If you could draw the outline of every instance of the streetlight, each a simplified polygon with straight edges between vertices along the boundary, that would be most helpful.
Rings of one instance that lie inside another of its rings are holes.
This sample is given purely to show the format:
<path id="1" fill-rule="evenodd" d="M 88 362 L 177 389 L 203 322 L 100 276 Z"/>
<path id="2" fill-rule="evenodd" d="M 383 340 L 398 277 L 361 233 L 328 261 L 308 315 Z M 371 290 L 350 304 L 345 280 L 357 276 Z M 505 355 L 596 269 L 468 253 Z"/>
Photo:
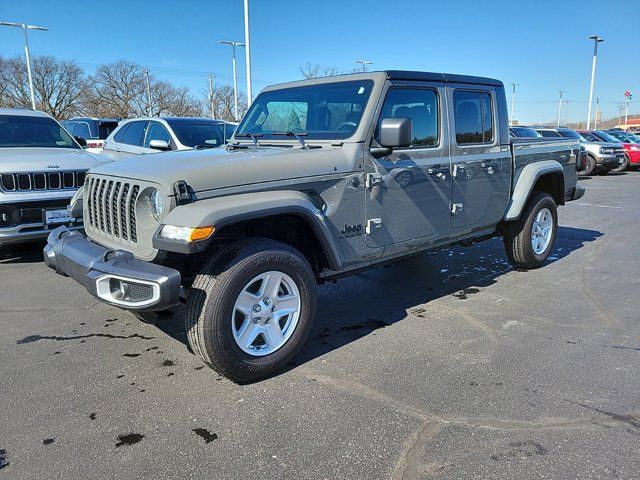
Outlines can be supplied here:
<path id="1" fill-rule="evenodd" d="M 25 52 L 28 76 L 30 91 L 32 107 L 33 110 L 36 110 L 35 98 L 31 70 L 29 49 L 28 42 L 28 37 L 27 30 L 36 30 L 47 31 L 48 29 L 44 27 L 10 22 L 0 22 L 0 26 L 17 27 L 22 28 L 24 33 L 25 43 Z"/>
<path id="2" fill-rule="evenodd" d="M 230 45 L 232 48 L 233 82 L 234 84 L 234 117 L 237 122 L 238 119 L 238 104 L 237 81 L 236 56 L 236 47 L 242 47 L 246 45 L 244 43 L 232 41 L 221 40 L 217 42 L 220 44 Z"/>
<path id="3" fill-rule="evenodd" d="M 357 60 L 353 62 L 361 65 L 362 71 L 362 72 L 366 72 L 367 70 L 367 65 L 371 65 L 372 63 L 372 62 L 364 60 Z"/>
<path id="4" fill-rule="evenodd" d="M 560 92 L 559 103 L 559 107 L 557 121 L 557 127 L 560 127 L 561 117 L 561 110 L 563 99 L 563 94 L 567 92 L 563 90 L 558 90 L 559 94 Z"/>
<path id="5" fill-rule="evenodd" d="M 511 115 L 510 124 L 511 125 L 513 125 L 513 122 L 515 118 L 515 101 L 516 87 L 520 85 L 521 84 L 511 83 L 512 89 Z"/>
<path id="6" fill-rule="evenodd" d="M 246 71 L 247 93 L 247 108 L 251 106 L 252 100 L 252 92 L 251 69 L 250 42 L 249 8 L 249 0 L 244 0 L 244 10 L 245 32 L 245 41 L 246 47 L 245 51 Z"/>
<path id="7" fill-rule="evenodd" d="M 590 87 L 589 102 L 588 110 L 587 129 L 588 130 L 590 129 L 591 121 L 591 116 L 593 93 L 594 89 L 595 75 L 597 56 L 598 44 L 605 40 L 597 35 L 593 35 L 588 38 L 594 40 L 594 50 L 592 62 L 592 67 Z"/>

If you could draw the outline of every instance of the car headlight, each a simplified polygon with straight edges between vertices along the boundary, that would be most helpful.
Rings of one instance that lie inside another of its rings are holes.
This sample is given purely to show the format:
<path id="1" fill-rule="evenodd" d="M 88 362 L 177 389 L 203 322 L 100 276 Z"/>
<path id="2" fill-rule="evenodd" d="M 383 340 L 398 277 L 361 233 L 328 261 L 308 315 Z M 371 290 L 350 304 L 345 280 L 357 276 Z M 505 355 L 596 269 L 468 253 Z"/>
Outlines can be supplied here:
<path id="1" fill-rule="evenodd" d="M 191 227 L 179 226 L 164 224 L 159 233 L 159 237 L 164 239 L 178 241 L 184 243 L 190 243 L 208 239 L 213 233 L 215 229 L 213 226 Z"/>
<path id="2" fill-rule="evenodd" d="M 162 216 L 163 210 L 163 201 L 162 197 L 160 193 L 157 189 L 154 189 L 150 196 L 151 205 L 153 214 L 155 219 L 159 221 Z"/>

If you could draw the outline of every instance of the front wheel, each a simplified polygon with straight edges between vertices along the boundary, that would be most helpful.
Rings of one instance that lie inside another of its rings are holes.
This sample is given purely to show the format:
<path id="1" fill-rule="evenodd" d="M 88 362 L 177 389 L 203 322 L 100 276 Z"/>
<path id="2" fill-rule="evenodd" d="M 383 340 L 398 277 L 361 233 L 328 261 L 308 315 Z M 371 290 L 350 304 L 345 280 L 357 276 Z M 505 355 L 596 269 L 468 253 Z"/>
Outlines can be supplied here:
<path id="1" fill-rule="evenodd" d="M 191 349 L 217 372 L 237 382 L 243 383 L 255 381 L 269 376 L 286 366 L 302 348 L 312 328 L 317 302 L 315 276 L 306 258 L 291 246 L 267 239 L 252 239 L 234 244 L 218 253 L 198 274 L 191 288 L 187 305 L 186 328 Z"/>
<path id="2" fill-rule="evenodd" d="M 504 235 L 505 250 L 510 261 L 514 266 L 529 269 L 537 268 L 543 265 L 552 251 L 557 232 L 557 210 L 555 202 L 549 194 L 542 192 L 534 192 L 520 218 L 507 224 Z"/>
<path id="3" fill-rule="evenodd" d="M 597 166 L 596 160 L 590 155 L 587 155 L 585 164 L 585 168 L 583 170 L 579 170 L 578 173 L 579 176 L 588 176 L 592 174 L 596 168 Z"/>
<path id="4" fill-rule="evenodd" d="M 617 173 L 623 172 L 627 169 L 630 163 L 630 161 L 626 154 L 625 154 L 624 158 L 623 163 L 614 168 L 609 171 Z"/>

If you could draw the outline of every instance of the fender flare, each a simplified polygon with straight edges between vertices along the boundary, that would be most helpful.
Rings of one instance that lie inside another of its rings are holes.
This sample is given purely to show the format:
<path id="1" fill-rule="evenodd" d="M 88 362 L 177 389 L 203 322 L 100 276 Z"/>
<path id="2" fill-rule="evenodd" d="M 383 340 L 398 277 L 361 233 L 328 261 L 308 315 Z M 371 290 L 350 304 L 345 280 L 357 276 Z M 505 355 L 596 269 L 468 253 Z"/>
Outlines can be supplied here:
<path id="1" fill-rule="evenodd" d="M 515 220 L 519 218 L 526 203 L 538 179 L 544 175 L 551 173 L 561 173 L 564 185 L 564 171 L 562 166 L 557 160 L 547 160 L 531 163 L 525 166 L 520 174 L 514 187 L 513 193 L 503 220 L 508 221 Z"/>
<path id="2" fill-rule="evenodd" d="M 312 201 L 310 197 L 302 192 L 291 190 L 267 191 L 210 198 L 179 206 L 172 210 L 163 220 L 163 224 L 190 227 L 213 225 L 218 232 L 224 226 L 243 221 L 281 214 L 293 214 L 302 217 L 313 230 L 327 259 L 330 270 L 341 270 L 343 262 L 342 254 L 332 234 L 325 215 Z M 210 240 L 200 242 L 180 248 L 176 243 L 158 237 L 160 227 L 154 236 L 154 247 L 159 249 L 184 253 L 192 253 L 205 250 Z M 215 232 L 211 239 L 215 238 Z"/>

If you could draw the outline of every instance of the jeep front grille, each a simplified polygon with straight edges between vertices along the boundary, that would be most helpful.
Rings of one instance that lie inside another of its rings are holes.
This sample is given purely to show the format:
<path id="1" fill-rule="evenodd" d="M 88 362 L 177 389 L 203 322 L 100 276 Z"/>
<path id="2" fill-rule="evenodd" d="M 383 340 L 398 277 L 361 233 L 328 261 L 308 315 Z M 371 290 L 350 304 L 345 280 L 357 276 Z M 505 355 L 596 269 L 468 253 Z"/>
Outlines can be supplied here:
<path id="1" fill-rule="evenodd" d="M 46 172 L 24 173 L 7 173 L 0 175 L 0 189 L 6 192 L 45 191 L 72 189 L 77 189 L 82 187 L 85 181 L 86 171 L 63 171 L 61 172 Z"/>
<path id="2" fill-rule="evenodd" d="M 140 191 L 140 185 L 113 179 L 94 177 L 90 177 L 86 193 L 87 202 L 86 211 L 88 215 L 89 225 L 100 232 L 114 238 L 137 243 L 137 236 L 136 202 Z"/>

